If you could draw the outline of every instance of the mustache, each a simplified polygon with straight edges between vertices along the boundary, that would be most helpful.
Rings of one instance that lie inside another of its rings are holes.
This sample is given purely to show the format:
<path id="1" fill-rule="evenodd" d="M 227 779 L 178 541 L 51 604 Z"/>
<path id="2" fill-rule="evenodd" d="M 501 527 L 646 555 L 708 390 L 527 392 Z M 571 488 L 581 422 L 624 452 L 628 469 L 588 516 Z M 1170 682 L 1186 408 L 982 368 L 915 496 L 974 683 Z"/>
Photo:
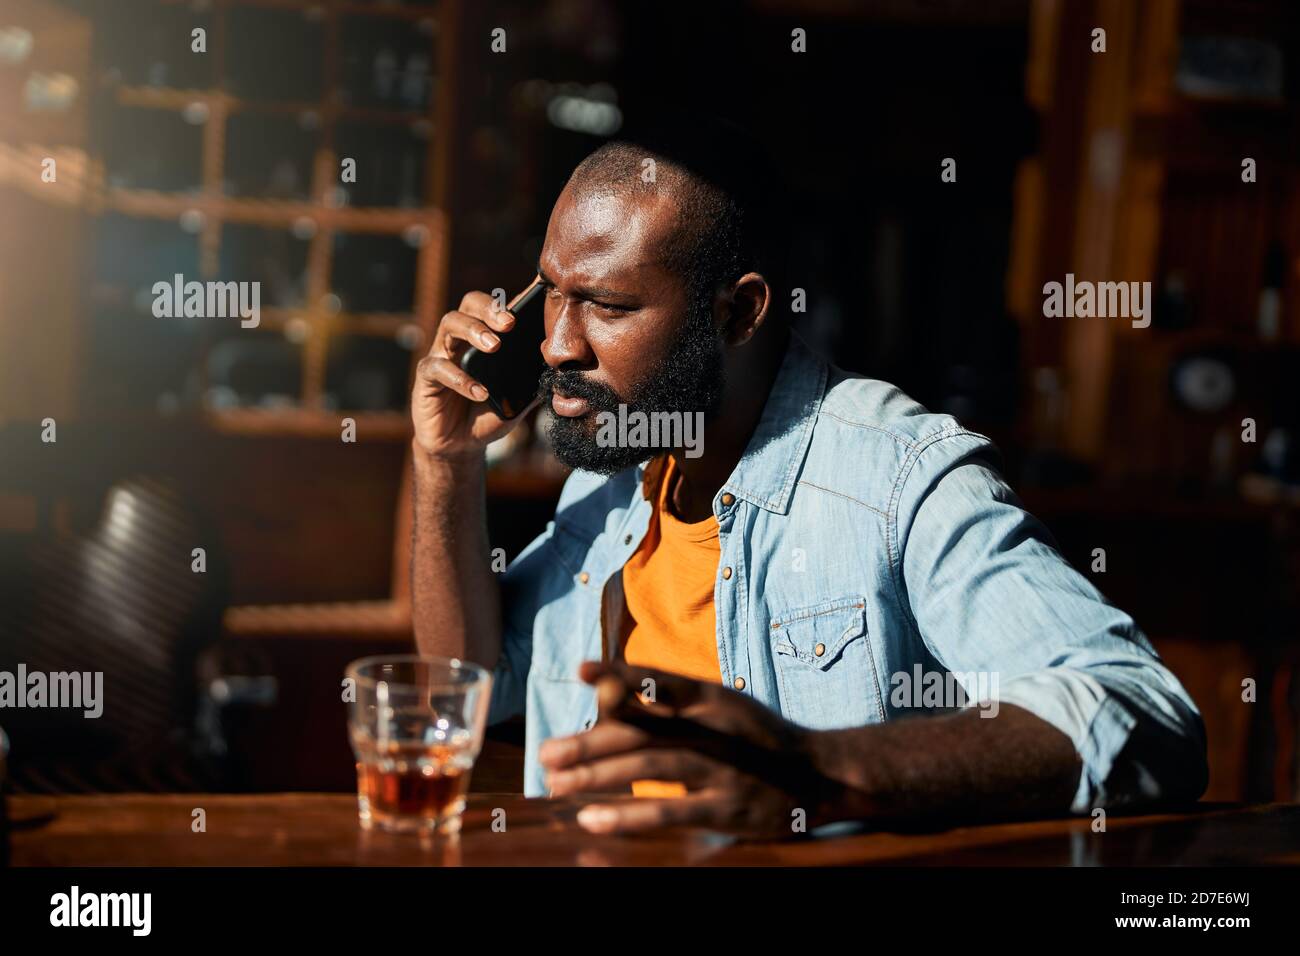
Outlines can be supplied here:
<path id="1" fill-rule="evenodd" d="M 576 371 L 552 368 L 548 366 L 540 375 L 538 395 L 545 400 L 552 392 L 557 391 L 567 396 L 584 399 L 594 408 L 613 408 L 625 400 L 620 395 L 607 385 L 592 381 Z"/>

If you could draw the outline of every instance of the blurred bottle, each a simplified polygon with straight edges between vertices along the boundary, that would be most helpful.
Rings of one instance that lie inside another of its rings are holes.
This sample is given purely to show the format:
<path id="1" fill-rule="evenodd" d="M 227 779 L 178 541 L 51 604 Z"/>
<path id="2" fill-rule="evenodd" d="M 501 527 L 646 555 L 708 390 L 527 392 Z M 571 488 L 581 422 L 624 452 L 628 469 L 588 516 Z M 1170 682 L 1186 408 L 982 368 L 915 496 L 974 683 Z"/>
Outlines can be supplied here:
<path id="1" fill-rule="evenodd" d="M 1030 425 L 1030 448 L 1026 450 L 1021 476 L 1024 484 L 1046 487 L 1059 487 L 1086 481 L 1092 477 L 1090 469 L 1082 463 L 1068 456 L 1062 451 L 1066 416 L 1066 394 L 1060 370 L 1052 367 L 1041 367 L 1034 370 L 1032 385 L 1033 392 Z"/>
<path id="2" fill-rule="evenodd" d="M 1277 340 L 1281 327 L 1282 287 L 1284 281 L 1286 266 L 1286 256 L 1282 244 L 1276 240 L 1271 243 L 1265 258 L 1263 279 L 1257 309 L 1257 327 L 1260 337 L 1266 341 Z"/>
<path id="3" fill-rule="evenodd" d="M 418 207 L 421 203 L 419 186 L 417 176 L 418 158 L 409 150 L 405 150 L 401 157 L 401 190 L 397 205 L 404 207 Z"/>
<path id="4" fill-rule="evenodd" d="M 1050 453 L 1058 450 L 1064 421 L 1065 394 L 1059 370 L 1051 367 L 1041 367 L 1034 370 L 1033 379 L 1033 399 L 1032 438 L 1035 449 L 1042 452 Z"/>
<path id="5" fill-rule="evenodd" d="M 1166 274 L 1156 297 L 1152 322 L 1156 328 L 1167 331 L 1174 331 L 1187 328 L 1191 323 L 1190 310 L 1187 300 L 1185 278 L 1181 272 L 1175 270 Z"/>
<path id="6" fill-rule="evenodd" d="M 386 103 L 392 100 L 396 86 L 398 75 L 398 62 L 396 54 L 390 49 L 386 47 L 379 50 L 375 57 L 373 65 L 373 83 L 374 93 L 378 101 Z"/>
<path id="7" fill-rule="evenodd" d="M 422 110 L 426 102 L 429 83 L 429 75 L 430 61 L 428 56 L 422 53 L 409 56 L 403 74 L 401 95 L 403 106 L 412 110 Z"/>

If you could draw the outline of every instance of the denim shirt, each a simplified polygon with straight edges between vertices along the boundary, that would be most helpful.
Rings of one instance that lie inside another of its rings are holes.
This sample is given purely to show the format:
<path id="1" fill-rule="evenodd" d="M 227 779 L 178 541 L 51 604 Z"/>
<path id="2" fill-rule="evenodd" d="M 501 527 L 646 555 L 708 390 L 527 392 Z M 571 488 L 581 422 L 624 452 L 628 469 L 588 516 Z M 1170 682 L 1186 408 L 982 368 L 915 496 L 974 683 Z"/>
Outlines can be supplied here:
<path id="1" fill-rule="evenodd" d="M 714 594 L 720 680 L 806 728 L 827 729 L 876 724 L 917 713 L 918 685 L 953 679 L 969 693 L 968 707 L 995 688 L 998 704 L 1018 704 L 1060 730 L 1072 741 L 1083 767 L 1072 811 L 1162 799 L 1196 799 L 1207 778 L 1204 725 L 1196 706 L 1128 615 L 1113 606 L 1059 554 L 1044 526 L 1025 511 L 998 473 L 992 443 L 945 415 L 931 414 L 888 383 L 846 373 L 823 362 L 794 334 L 748 449 L 711 503 L 720 528 L 720 556 Z M 642 492 L 647 464 L 604 478 L 577 471 L 566 482 L 553 521 L 512 563 L 503 577 L 503 651 L 495 670 L 489 722 L 526 713 L 525 794 L 546 794 L 537 752 L 543 740 L 589 729 L 598 714 L 594 691 L 576 677 L 579 662 L 618 656 L 602 617 L 602 595 L 643 539 L 653 507 Z"/>

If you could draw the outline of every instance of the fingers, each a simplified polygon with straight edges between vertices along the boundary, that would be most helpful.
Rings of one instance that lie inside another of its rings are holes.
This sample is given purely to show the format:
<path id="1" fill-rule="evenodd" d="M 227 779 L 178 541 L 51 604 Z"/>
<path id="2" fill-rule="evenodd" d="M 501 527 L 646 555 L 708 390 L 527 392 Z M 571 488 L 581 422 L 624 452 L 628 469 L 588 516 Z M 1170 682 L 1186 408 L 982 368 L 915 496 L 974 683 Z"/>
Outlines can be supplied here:
<path id="1" fill-rule="evenodd" d="M 620 661 L 597 662 L 590 661 L 581 663 L 579 670 L 580 680 L 597 685 L 598 698 L 604 706 L 607 701 L 615 711 L 615 694 L 611 684 L 602 678 L 618 678 L 626 692 L 637 695 L 643 702 L 663 705 L 674 710 L 678 710 L 715 700 L 728 691 L 720 684 L 700 681 L 667 672 L 632 666 Z M 627 700 L 625 695 L 619 706 L 626 706 Z"/>
<path id="2" fill-rule="evenodd" d="M 548 739 L 544 741 L 539 751 L 539 761 L 543 767 L 554 770 L 570 767 L 588 760 L 598 759 L 639 749 L 651 744 L 651 736 L 641 729 L 617 722 L 600 722 L 589 731 L 571 736 Z"/>
<path id="3" fill-rule="evenodd" d="M 463 297 L 457 312 L 479 319 L 497 331 L 508 331 L 515 323 L 514 315 L 502 307 L 498 306 L 496 299 L 486 293 L 479 291 L 470 291 Z"/>
<path id="4" fill-rule="evenodd" d="M 493 352 L 500 347 L 499 333 L 506 333 L 515 326 L 515 315 L 497 305 L 497 300 L 483 292 L 473 291 L 464 296 L 458 309 L 442 315 L 435 332 L 429 356 L 456 359 L 468 344 L 484 352 Z"/>
<path id="5" fill-rule="evenodd" d="M 468 345 L 485 352 L 493 352 L 500 348 L 501 340 L 498 333 L 508 332 L 515 325 L 515 317 L 508 311 L 497 306 L 497 300 L 483 292 L 473 291 L 463 297 L 459 309 L 446 313 L 440 320 L 429 352 L 417 366 L 417 381 L 433 392 L 449 389 L 472 401 L 486 401 L 487 389 L 460 368 L 457 360 Z"/>
<path id="6" fill-rule="evenodd" d="M 633 781 L 650 779 L 676 781 L 685 785 L 688 789 L 697 790 L 708 784 L 716 767 L 709 761 L 697 754 L 682 750 L 661 750 L 651 749 L 585 762 L 566 769 L 551 772 L 547 779 L 552 796 L 564 796 L 577 793 L 627 789 Z"/>
<path id="7" fill-rule="evenodd" d="M 612 804 L 592 804 L 579 811 L 576 821 L 587 831 L 600 834 L 611 834 L 637 832 L 671 826 L 714 826 L 720 815 L 717 796 L 706 790 L 683 797 L 666 800 L 640 799 Z"/>
<path id="8" fill-rule="evenodd" d="M 613 718 L 603 718 L 590 731 L 544 741 L 539 751 L 539 761 L 552 775 L 610 758 L 627 754 L 649 754 L 663 751 L 692 752 L 690 767 L 703 766 L 710 761 L 718 763 L 720 753 L 739 742 L 727 738 L 689 718 L 676 716 L 658 716 L 634 700 Z M 639 779 L 647 774 L 643 773 L 630 779 Z"/>
<path id="9" fill-rule="evenodd" d="M 458 360 L 468 345 L 485 352 L 493 352 L 500 348 L 501 340 L 498 333 L 508 332 L 515 325 L 515 316 L 504 308 L 500 308 L 496 299 L 481 291 L 471 291 L 462 298 L 459 308 L 444 315 L 439 322 L 428 354 L 417 364 L 416 375 L 417 387 L 423 386 L 431 395 L 447 388 L 472 401 L 483 402 L 489 397 L 486 388 L 460 368 Z"/>
<path id="10" fill-rule="evenodd" d="M 624 684 L 616 675 L 606 674 L 597 679 L 595 684 L 598 706 L 598 713 L 600 718 L 613 718 L 623 706 L 628 696 L 628 691 Z"/>
<path id="11" fill-rule="evenodd" d="M 472 401 L 481 402 L 486 400 L 488 396 L 486 388 L 478 382 L 453 361 L 444 357 L 428 355 L 417 364 L 416 374 L 417 382 L 433 392 L 449 389 Z"/>
<path id="12" fill-rule="evenodd" d="M 500 347 L 500 338 L 484 318 L 459 311 L 453 311 L 444 315 L 439 325 L 430 354 L 455 359 L 463 350 L 463 345 L 467 344 L 486 352 L 493 352 Z"/>

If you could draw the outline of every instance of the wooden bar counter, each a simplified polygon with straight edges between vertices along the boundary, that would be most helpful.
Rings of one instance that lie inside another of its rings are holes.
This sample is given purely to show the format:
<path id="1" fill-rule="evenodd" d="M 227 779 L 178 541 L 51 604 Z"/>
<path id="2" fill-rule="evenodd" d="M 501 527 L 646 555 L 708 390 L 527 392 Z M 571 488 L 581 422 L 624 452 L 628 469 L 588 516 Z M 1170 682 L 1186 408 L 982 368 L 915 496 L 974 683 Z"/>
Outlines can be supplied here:
<path id="1" fill-rule="evenodd" d="M 911 832 L 863 832 L 772 842 L 745 842 L 702 831 L 678 830 L 643 836 L 611 837 L 587 834 L 573 820 L 585 800 L 527 800 L 519 795 L 471 794 L 461 833 L 455 837 L 406 836 L 359 829 L 355 797 L 339 794 L 285 793 L 260 795 L 194 795 L 10 796 L 10 863 L 15 866 L 184 866 L 653 865 L 829 866 L 862 864 L 1035 866 L 1300 865 L 1300 805 L 1201 804 L 1187 812 L 1125 817 L 1111 814 L 1104 832 L 1093 832 L 1091 818 L 1052 820 Z M 197 808 L 204 810 L 206 831 L 192 830 Z"/>

